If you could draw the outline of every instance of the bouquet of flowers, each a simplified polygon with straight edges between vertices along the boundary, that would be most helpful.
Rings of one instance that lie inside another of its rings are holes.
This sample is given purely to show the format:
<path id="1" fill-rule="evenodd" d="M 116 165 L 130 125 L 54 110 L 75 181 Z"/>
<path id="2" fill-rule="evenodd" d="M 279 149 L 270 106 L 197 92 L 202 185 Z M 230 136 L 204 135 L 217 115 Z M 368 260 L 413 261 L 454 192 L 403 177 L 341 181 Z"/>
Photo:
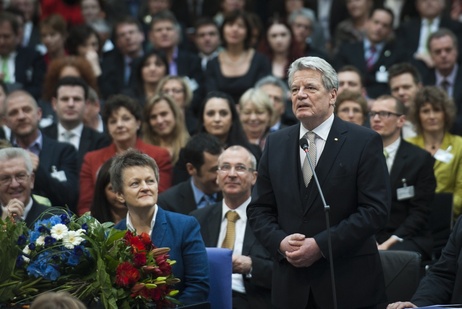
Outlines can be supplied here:
<path id="1" fill-rule="evenodd" d="M 180 280 L 173 276 L 171 266 L 176 262 L 169 259 L 169 248 L 156 248 L 147 234 L 136 235 L 129 231 L 121 231 L 112 228 L 112 223 L 100 223 L 89 215 L 78 217 L 61 214 L 37 221 L 32 230 L 28 230 L 24 223 L 0 222 L 3 229 L 1 239 L 7 242 L 0 252 L 2 261 L 8 261 L 0 273 L 0 303 L 18 303 L 29 302 L 40 293 L 47 291 L 67 291 L 88 304 L 93 301 L 99 301 L 106 308 L 124 308 L 143 307 L 147 304 L 155 304 L 157 308 L 164 308 L 178 302 L 173 297 L 179 292 L 172 287 Z"/>

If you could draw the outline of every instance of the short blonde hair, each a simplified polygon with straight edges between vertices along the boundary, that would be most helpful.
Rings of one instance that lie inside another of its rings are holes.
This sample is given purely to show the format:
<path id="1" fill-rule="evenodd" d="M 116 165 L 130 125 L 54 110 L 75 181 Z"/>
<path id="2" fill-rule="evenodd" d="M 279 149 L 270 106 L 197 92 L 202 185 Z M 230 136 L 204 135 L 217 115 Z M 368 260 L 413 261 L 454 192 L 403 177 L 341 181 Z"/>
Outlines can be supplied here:
<path id="1" fill-rule="evenodd" d="M 272 119 L 274 112 L 274 108 L 268 95 L 264 91 L 259 88 L 250 88 L 241 96 L 239 102 L 239 106 L 241 111 L 243 110 L 246 104 L 250 104 L 258 109 L 267 111 L 269 115 L 270 119 Z"/>

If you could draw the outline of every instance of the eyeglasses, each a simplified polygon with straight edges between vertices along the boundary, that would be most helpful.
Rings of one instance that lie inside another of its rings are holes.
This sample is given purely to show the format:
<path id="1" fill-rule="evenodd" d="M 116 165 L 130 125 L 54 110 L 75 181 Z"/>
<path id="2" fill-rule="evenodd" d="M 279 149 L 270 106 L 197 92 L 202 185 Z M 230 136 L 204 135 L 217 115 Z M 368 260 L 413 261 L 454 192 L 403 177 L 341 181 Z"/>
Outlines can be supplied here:
<path id="1" fill-rule="evenodd" d="M 401 114 L 391 112 L 383 111 L 376 112 L 374 111 L 370 111 L 369 114 L 370 118 L 374 118 L 377 114 L 378 115 L 380 119 L 387 118 L 391 117 L 393 115 L 398 117 L 403 115 Z"/>
<path id="2" fill-rule="evenodd" d="M 243 174 L 247 172 L 248 171 L 252 172 L 255 170 L 252 168 L 248 168 L 244 165 L 237 165 L 233 166 L 229 164 L 224 164 L 218 167 L 218 171 L 224 173 L 230 173 L 233 168 L 234 168 L 235 172 L 239 174 Z"/>
<path id="3" fill-rule="evenodd" d="M 6 187 L 4 186 L 9 186 L 12 182 L 14 178 L 18 183 L 23 184 L 27 181 L 30 175 L 29 175 L 26 173 L 19 173 L 15 175 L 0 175 L 0 185 Z"/>

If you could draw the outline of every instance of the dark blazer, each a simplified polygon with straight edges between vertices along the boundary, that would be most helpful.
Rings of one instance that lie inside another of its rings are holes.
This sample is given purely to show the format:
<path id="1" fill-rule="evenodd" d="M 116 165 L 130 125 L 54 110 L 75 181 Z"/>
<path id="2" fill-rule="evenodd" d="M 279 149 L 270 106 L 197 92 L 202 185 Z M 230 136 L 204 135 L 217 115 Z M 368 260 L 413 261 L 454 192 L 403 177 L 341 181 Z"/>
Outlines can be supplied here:
<path id="1" fill-rule="evenodd" d="M 401 139 L 390 173 L 390 180 L 392 192 L 392 200 L 390 217 L 384 229 L 379 232 L 376 236 L 379 243 L 386 241 L 390 236 L 395 235 L 401 238 L 405 241 L 412 241 L 421 249 L 420 252 L 424 260 L 430 259 L 433 246 L 432 236 L 428 228 L 428 219 L 430 211 L 430 206 L 433 200 L 436 184 L 433 167 L 435 161 L 433 157 L 426 151 Z M 403 179 L 406 179 L 406 186 L 414 186 L 415 194 L 413 198 L 398 201 L 397 196 L 397 189 L 403 187 Z"/>
<path id="2" fill-rule="evenodd" d="M 368 307 L 386 301 L 383 273 L 376 243 L 375 235 L 386 223 L 391 202 L 387 168 L 383 154 L 382 138 L 372 130 L 343 121 L 335 117 L 323 151 L 316 167 L 316 172 L 326 200 L 330 208 L 330 216 L 332 247 L 336 280 L 338 304 L 345 308 L 355 308 Z M 281 241 L 290 234 L 299 233 L 314 239 L 325 257 L 329 256 L 324 207 L 313 180 L 305 187 L 301 170 L 299 139 L 300 124 L 277 131 L 268 136 L 258 171 L 258 177 L 252 193 L 252 200 L 247 209 L 248 220 L 257 238 L 276 260 L 274 264 L 273 274 L 272 299 L 274 305 L 279 308 L 306 308 L 311 295 L 320 308 L 333 308 L 329 263 L 327 258 L 322 258 L 309 267 L 297 268 L 291 265 L 279 251 Z"/>
<path id="3" fill-rule="evenodd" d="M 178 49 L 178 55 L 176 60 L 177 66 L 177 70 L 178 76 L 186 76 L 197 83 L 197 88 L 193 92 L 193 96 L 190 108 L 191 108 L 194 114 L 198 114 L 204 95 L 205 97 L 205 87 L 204 89 L 205 77 L 201 65 L 201 61 L 200 57 L 196 54 L 182 49 Z"/>
<path id="4" fill-rule="evenodd" d="M 33 202 L 32 206 L 25 219 L 25 222 L 28 228 L 32 229 L 33 228 L 36 221 L 39 220 L 49 218 L 54 215 L 62 214 L 66 211 L 57 207 L 52 207 L 40 204 L 37 202 L 31 197 L 32 198 Z M 3 212 L 1 206 L 0 208 L 0 218 Z"/>
<path id="5" fill-rule="evenodd" d="M 388 82 L 387 78 L 381 81 L 377 81 L 376 74 L 380 67 L 384 67 L 387 71 L 392 65 L 400 62 L 407 61 L 405 53 L 398 48 L 397 45 L 392 42 L 386 44 L 382 50 L 380 55 L 373 67 L 369 71 L 367 68 L 367 62 L 364 57 L 365 53 L 363 40 L 359 42 L 349 43 L 342 44 L 339 48 L 339 50 L 335 57 L 335 67 L 337 70 L 346 65 L 352 65 L 359 69 L 363 76 L 364 83 L 365 89 L 366 87 L 368 97 L 375 98 L 381 95 L 388 94 L 389 90 Z"/>
<path id="6" fill-rule="evenodd" d="M 158 205 L 164 209 L 170 211 L 184 214 L 188 214 L 193 211 L 197 209 L 197 205 L 195 201 L 193 190 L 191 186 L 191 180 L 189 179 L 178 184 L 159 194 L 158 201 Z M 217 195 L 217 200 L 221 202 L 222 196 L 221 191 Z"/>
<path id="7" fill-rule="evenodd" d="M 462 68 L 460 64 L 457 72 L 453 89 L 453 93 L 452 97 L 457 108 L 457 115 L 451 133 L 459 135 L 462 135 L 462 87 L 459 85 L 462 85 Z M 424 86 L 430 85 L 434 85 L 438 86 L 440 85 L 436 85 L 436 74 L 435 69 L 425 71 L 427 72 L 423 74 L 422 79 Z"/>
<path id="8" fill-rule="evenodd" d="M 252 261 L 252 277 L 248 278 L 243 275 L 244 282 L 249 308 L 259 308 L 264 309 L 271 308 L 271 277 L 273 265 L 270 254 L 255 237 L 248 223 L 247 224 L 244 236 L 242 255 L 249 256 Z M 201 234 L 206 247 L 217 247 L 221 224 L 222 214 L 222 202 L 192 211 L 190 215 L 194 216 L 199 222 L 201 227 Z"/>
<path id="9" fill-rule="evenodd" d="M 35 179 L 33 193 L 47 197 L 50 201 L 52 205 L 61 206 L 67 206 L 71 211 L 75 212 L 79 193 L 79 189 L 77 163 L 77 151 L 73 146 L 67 143 L 63 143 L 53 140 L 42 133 L 43 142 L 39 157 L 40 162 L 35 173 Z M 65 172 L 66 180 L 61 181 L 51 176 L 54 169 Z"/>
<path id="10" fill-rule="evenodd" d="M 108 52 L 103 55 L 103 59 L 101 64 L 102 74 L 98 78 L 98 83 L 103 99 L 106 99 L 112 95 L 120 93 L 124 90 L 134 86 L 135 80 L 133 74 L 139 60 L 139 58 L 133 60 L 131 64 L 131 76 L 130 74 L 128 85 L 125 85 L 125 62 L 123 54 L 116 48 Z"/>
<path id="11" fill-rule="evenodd" d="M 462 218 L 459 218 L 452 231 L 452 232 L 439 260 L 431 267 L 425 276 L 421 281 L 419 286 L 411 301 L 419 307 L 438 304 L 451 304 L 462 303 L 462 271 Z"/>
<path id="12" fill-rule="evenodd" d="M 175 213 L 166 211 L 158 207 L 154 228 L 151 233 L 151 237 L 153 244 L 157 247 L 170 247 L 169 255 L 171 259 L 177 261 L 172 267 L 172 273 L 182 281 L 174 287 L 180 291 L 178 300 L 185 304 L 192 304 L 207 301 L 209 289 L 209 273 L 207 255 L 203 240 L 200 234 L 200 227 L 196 219 L 190 216 Z M 125 218 L 114 227 L 123 230 L 127 229 Z"/>
<path id="13" fill-rule="evenodd" d="M 107 146 L 111 143 L 111 139 L 108 135 L 101 133 L 91 128 L 84 126 L 82 132 L 80 139 L 79 146 L 77 153 L 78 162 L 77 167 L 79 172 L 82 164 L 84 155 L 88 152 L 102 148 Z M 58 124 L 54 123 L 49 126 L 42 129 L 41 130 L 44 134 L 53 139 L 58 141 Z"/>
<path id="14" fill-rule="evenodd" d="M 31 94 L 35 99 L 40 99 L 42 92 L 42 88 L 46 69 L 46 65 L 42 55 L 39 54 L 34 48 L 24 47 L 18 47 L 16 51 L 17 53 L 15 60 L 15 82 L 20 88 L 25 90 Z"/>

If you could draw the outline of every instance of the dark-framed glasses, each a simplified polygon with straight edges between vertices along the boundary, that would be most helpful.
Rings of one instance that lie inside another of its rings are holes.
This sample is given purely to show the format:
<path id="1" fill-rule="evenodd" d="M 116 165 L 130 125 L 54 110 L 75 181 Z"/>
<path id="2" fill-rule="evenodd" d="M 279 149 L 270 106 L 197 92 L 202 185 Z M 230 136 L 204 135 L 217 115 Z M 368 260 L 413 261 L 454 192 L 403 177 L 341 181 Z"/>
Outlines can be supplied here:
<path id="1" fill-rule="evenodd" d="M 377 114 L 381 119 L 385 118 L 388 118 L 392 116 L 396 116 L 398 117 L 403 115 L 401 114 L 392 112 L 384 111 L 373 111 L 369 112 L 369 118 L 374 118 Z"/>

